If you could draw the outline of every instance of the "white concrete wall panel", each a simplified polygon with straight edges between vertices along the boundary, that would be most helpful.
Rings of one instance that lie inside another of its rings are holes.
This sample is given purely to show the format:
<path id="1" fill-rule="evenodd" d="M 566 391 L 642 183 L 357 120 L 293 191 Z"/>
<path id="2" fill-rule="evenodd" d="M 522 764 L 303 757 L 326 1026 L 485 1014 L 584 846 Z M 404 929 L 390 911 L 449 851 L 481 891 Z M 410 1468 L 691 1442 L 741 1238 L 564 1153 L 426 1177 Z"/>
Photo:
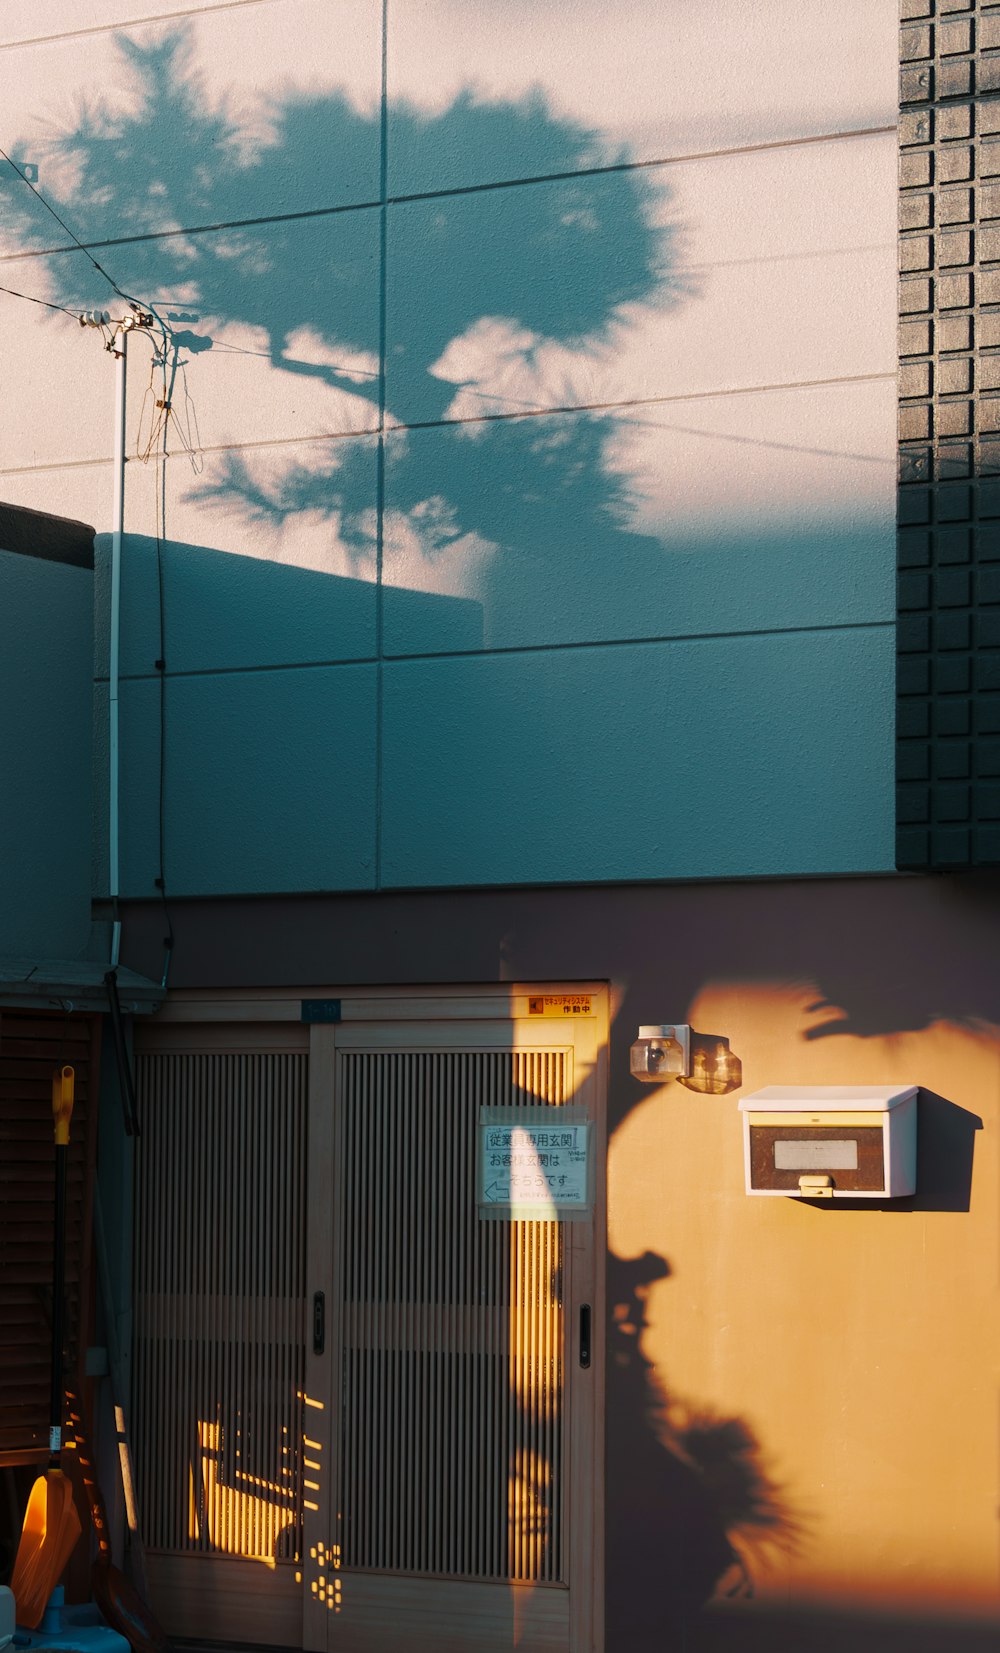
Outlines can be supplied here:
<path id="1" fill-rule="evenodd" d="M 400 610 L 399 588 L 415 588 L 481 603 L 484 648 L 531 647 L 577 642 L 893 622 L 895 595 L 893 568 L 883 552 L 894 531 L 893 383 L 877 380 L 856 387 L 840 384 L 718 397 L 618 410 L 609 418 L 586 415 L 391 432 L 386 444 L 384 647 L 388 655 L 424 654 L 463 647 L 452 628 L 430 637 Z M 439 620 L 459 622 L 442 603 Z"/>
<path id="2" fill-rule="evenodd" d="M 388 401 L 390 418 L 406 423 L 709 391 L 895 371 L 895 140 L 886 135 L 729 156 L 647 171 L 603 174 L 393 206 L 389 214 L 387 275 Z"/>
<path id="3" fill-rule="evenodd" d="M 134 460 L 126 467 L 126 510 L 131 529 L 123 563 L 121 665 L 127 675 L 149 673 L 160 653 L 156 550 L 157 517 L 164 509 L 171 533 L 161 544 L 165 626 L 172 673 L 373 658 L 376 651 L 375 517 L 377 453 L 372 439 L 325 442 L 308 475 L 311 490 L 320 466 L 354 497 L 354 514 L 302 509 L 293 524 L 266 509 L 230 509 L 220 469 L 195 465 L 181 454 L 164 467 L 164 502 L 156 467 Z M 107 523 L 111 508 L 112 466 L 106 462 L 5 475 L 1 492 L 14 505 L 37 499 L 43 475 L 50 509 L 62 515 Z M 277 445 L 241 456 L 242 475 L 248 486 L 294 485 L 295 466 L 313 457 L 310 446 Z M 107 613 L 109 534 L 97 537 L 95 604 L 99 615 Z M 107 630 L 98 639 L 95 665 L 99 677 L 107 673 Z M 432 609 L 442 599 L 414 592 L 411 601 Z"/>
<path id="4" fill-rule="evenodd" d="M 92 728 L 89 682 L 93 644 L 93 575 L 89 569 L 7 551 L 0 542 L 0 675 L 4 712 L 0 741 L 0 866 L 3 870 L 3 898 L 0 902 L 0 954 L 36 959 L 73 958 L 85 948 L 90 932 L 89 844 L 86 828 L 91 800 L 90 751 Z"/>
<path id="5" fill-rule="evenodd" d="M 380 0 L 244 0 L 244 4 L 147 8 L 157 21 L 142 23 L 142 6 L 74 4 L 47 7 L 54 28 L 40 30 L 30 44 L 0 43 L 4 90 L 4 129 L 16 148 L 15 158 L 37 165 L 39 186 L 56 196 L 68 188 L 74 200 L 70 227 L 86 241 L 160 232 L 378 200 L 380 163 L 382 23 Z M 42 216 L 27 232 L 36 247 L 67 246 L 71 239 Z M 98 26 L 77 27 L 97 14 Z M 19 200 L 4 187 L 3 203 Z"/>
<path id="6" fill-rule="evenodd" d="M 120 29 L 130 23 L 165 17 L 184 18 L 196 14 L 281 4 L 282 0 L 179 0 L 88 0 L 85 9 L 69 0 L 5 0 L 0 28 L 0 44 L 22 44 L 55 39 L 59 40 Z"/>
<path id="7" fill-rule="evenodd" d="M 812 874 L 850 844 L 859 861 L 844 871 L 891 865 L 893 651 L 891 633 L 844 631 L 593 649 L 579 648 L 388 664 L 385 670 L 383 873 L 386 884 L 402 886 L 521 883 L 529 865 L 540 882 L 605 881 L 610 842 L 622 878 L 655 878 L 682 864 L 692 877 Z"/>
<path id="8" fill-rule="evenodd" d="M 358 212 L 193 237 L 187 269 L 179 270 L 173 241 L 117 249 L 113 267 L 118 285 L 152 303 L 172 329 L 178 347 L 173 385 L 177 427 L 173 448 L 186 442 L 204 451 L 374 430 L 377 420 L 379 284 L 377 214 Z M 111 457 L 114 365 L 94 330 L 74 327 L 69 317 L 20 305 L 8 301 L 0 324 L 6 374 L 20 392 L 0 403 L 0 454 L 23 463 L 42 465 Z M 54 293 L 69 309 L 106 308 L 116 316 L 125 310 L 78 251 L 50 261 L 48 282 L 38 283 L 35 260 L 0 265 L 0 281 L 42 296 Z M 152 414 L 150 341 L 136 336 L 129 351 L 129 449 L 144 448 Z"/>
<path id="9" fill-rule="evenodd" d="M 232 886 L 234 865 L 247 893 L 371 888 L 374 883 L 376 675 L 371 663 L 327 668 L 220 672 L 172 677 L 167 686 L 166 768 L 171 780 L 164 852 L 168 888 L 208 896 Z M 122 684 L 122 783 L 130 800 L 122 832 L 122 887 L 126 893 L 149 892 L 158 873 L 157 842 L 159 684 L 148 677 Z"/>
<path id="10" fill-rule="evenodd" d="M 604 690 L 635 648 L 635 668 L 713 638 L 710 657 L 721 684 L 743 649 L 790 646 L 812 705 L 811 644 L 879 657 L 893 620 L 895 9 L 888 0 L 853 0 L 831 21 L 812 1 L 396 0 L 388 8 L 384 102 L 381 0 L 251 0 L 154 8 L 145 0 L 4 7 L 0 43 L 8 90 L 0 138 L 124 291 L 156 305 L 174 331 L 172 420 L 162 488 L 143 462 L 161 379 L 149 391 L 149 345 L 137 339 L 130 354 L 124 662 L 149 744 L 158 741 L 159 525 L 171 717 L 201 720 L 170 732 L 186 751 L 223 725 L 201 712 L 192 686 L 358 670 L 384 682 L 407 659 L 537 651 L 530 671 L 564 671 L 564 650 L 587 644 L 594 764 L 614 763 L 619 695 Z M 0 494 L 108 530 L 113 366 L 94 333 L 0 292 Z M 214 859 L 219 892 L 442 877 L 440 846 L 416 830 L 405 854 L 393 833 L 409 770 L 391 721 L 372 810 L 358 789 L 357 835 L 327 828 L 328 869 L 285 821 L 294 789 L 268 783 L 263 759 L 236 760 L 260 788 L 259 841 L 273 844 L 268 874 L 234 811 L 241 784 L 207 788 L 204 807 L 227 811 L 233 853 Z M 627 842 L 605 790 L 590 788 L 590 842 L 605 844 L 602 878 L 888 866 L 875 788 L 860 811 L 833 810 L 840 836 L 804 827 L 783 868 L 754 849 L 743 812 L 709 823 L 712 790 L 695 749 L 689 798 L 700 799 L 704 830 L 671 834 L 663 856 L 648 831 Z M 0 188 L 0 284 L 72 309 L 123 303 L 9 168 Z M 516 836 L 504 861 L 484 824 L 467 834 L 461 881 L 567 877 L 535 833 Z M 461 678 L 470 719 L 502 719 L 503 694 L 515 695 L 513 667 Z M 883 761 L 883 710 L 872 672 L 859 773 Z M 685 668 L 662 674 L 663 719 L 695 715 Z M 440 677 L 415 672 L 409 713 L 434 722 Z M 735 691 L 728 710 L 730 740 L 756 752 L 749 710 Z M 771 709 L 794 769 L 800 746 L 791 695 Z M 212 887 L 185 851 L 177 893 Z M 127 865 L 142 894 L 154 857 L 147 843 Z M 832 773 L 839 732 L 824 721 L 815 736 Z M 459 813 L 491 810 L 469 775 Z"/>
<path id="11" fill-rule="evenodd" d="M 520 106 L 526 126 L 540 109 L 586 136 L 578 166 L 640 161 L 894 124 L 896 115 L 896 8 L 882 0 L 843 0 L 834 18 L 825 0 L 632 0 L 625 9 L 618 0 L 505 0 L 393 0 L 389 38 L 390 193 L 458 187 L 567 169 L 558 144 L 532 149 L 527 131 L 506 144 L 494 141 L 485 115 L 499 104 Z M 436 141 L 433 118 L 462 104 L 468 112 L 467 131 L 451 143 Z"/>

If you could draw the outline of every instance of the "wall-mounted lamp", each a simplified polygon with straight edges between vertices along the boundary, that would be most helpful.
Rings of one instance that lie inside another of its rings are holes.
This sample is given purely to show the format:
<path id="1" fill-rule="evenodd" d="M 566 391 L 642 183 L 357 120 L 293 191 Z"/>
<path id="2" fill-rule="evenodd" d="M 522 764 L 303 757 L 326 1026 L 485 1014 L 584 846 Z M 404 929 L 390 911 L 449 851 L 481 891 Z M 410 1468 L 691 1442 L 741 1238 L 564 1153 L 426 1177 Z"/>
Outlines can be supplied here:
<path id="1" fill-rule="evenodd" d="M 689 1076 L 691 1069 L 691 1030 L 688 1024 L 654 1024 L 639 1026 L 637 1039 L 630 1048 L 630 1070 L 633 1076 L 645 1082 L 661 1082 L 672 1077 Z"/>
<path id="2" fill-rule="evenodd" d="M 630 1073 L 642 1082 L 659 1083 L 676 1078 L 685 1088 L 704 1094 L 726 1094 L 742 1085 L 742 1066 L 738 1057 L 730 1050 L 728 1038 L 698 1033 L 687 1024 L 654 1024 L 639 1026 L 637 1040 L 630 1046 Z"/>

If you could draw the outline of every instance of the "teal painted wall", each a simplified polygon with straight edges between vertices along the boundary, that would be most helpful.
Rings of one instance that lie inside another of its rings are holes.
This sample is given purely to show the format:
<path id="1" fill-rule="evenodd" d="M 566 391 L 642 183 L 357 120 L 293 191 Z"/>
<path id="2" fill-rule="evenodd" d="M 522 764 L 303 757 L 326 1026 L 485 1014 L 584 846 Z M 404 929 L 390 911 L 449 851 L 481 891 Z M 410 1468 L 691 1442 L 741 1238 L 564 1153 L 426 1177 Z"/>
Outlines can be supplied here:
<path id="1" fill-rule="evenodd" d="M 380 0 L 296 0 L 297 48 L 273 6 L 195 10 L 195 19 L 98 36 L 106 127 L 130 162 L 112 192 L 101 125 L 73 114 L 93 49 L 76 38 L 12 47 L 25 77 L 22 151 L 78 233 L 99 244 L 119 285 L 154 301 L 173 327 L 170 456 L 158 487 L 148 343 L 131 345 L 123 655 L 123 893 L 149 897 L 159 870 L 161 684 L 155 661 L 163 654 L 164 862 L 168 890 L 177 896 L 424 886 L 874 872 L 892 869 L 895 46 L 884 5 L 869 5 L 834 68 L 817 22 L 789 32 L 786 7 L 767 4 L 754 26 L 754 76 L 722 62 L 718 8 L 702 7 L 684 24 L 637 0 L 629 30 L 612 7 L 587 5 L 587 28 L 567 51 L 565 7 L 463 4 L 457 45 L 446 4 L 389 6 L 386 39 Z M 45 347 L 79 404 L 70 413 L 42 394 L 14 337 L 12 372 L 36 425 L 15 497 L 108 523 L 112 374 L 96 338 L 45 320 Z M 23 267 L 70 307 L 104 300 L 84 259 L 35 253 Z M 5 247 L 19 253 L 60 240 L 23 198 L 11 198 Z M 31 86 L 65 124 L 54 151 L 32 134 Z M 98 655 L 98 806 L 106 793 L 100 751 L 107 652 Z M 106 882 L 98 817 L 95 887 Z M 698 92 L 705 63 L 726 83 Z"/>
<path id="2" fill-rule="evenodd" d="M 0 956 L 31 959 L 73 959 L 83 954 L 90 937 L 90 860 L 93 616 L 93 574 L 88 570 L 0 550 L 0 775 L 0 865 L 3 869 L 0 909 Z"/>

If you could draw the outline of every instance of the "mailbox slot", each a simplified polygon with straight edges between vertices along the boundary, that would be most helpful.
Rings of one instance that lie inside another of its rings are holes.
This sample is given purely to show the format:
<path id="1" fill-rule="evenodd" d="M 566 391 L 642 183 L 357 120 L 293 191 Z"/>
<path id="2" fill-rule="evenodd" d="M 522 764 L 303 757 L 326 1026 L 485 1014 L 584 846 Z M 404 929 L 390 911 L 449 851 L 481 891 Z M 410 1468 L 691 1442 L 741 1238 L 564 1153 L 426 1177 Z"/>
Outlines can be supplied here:
<path id="1" fill-rule="evenodd" d="M 751 1177 L 753 1188 L 798 1193 L 803 1173 L 831 1173 L 834 1188 L 855 1191 L 884 1189 L 883 1131 L 880 1125 L 850 1126 L 835 1124 L 819 1126 L 801 1124 L 759 1125 L 750 1120 Z"/>

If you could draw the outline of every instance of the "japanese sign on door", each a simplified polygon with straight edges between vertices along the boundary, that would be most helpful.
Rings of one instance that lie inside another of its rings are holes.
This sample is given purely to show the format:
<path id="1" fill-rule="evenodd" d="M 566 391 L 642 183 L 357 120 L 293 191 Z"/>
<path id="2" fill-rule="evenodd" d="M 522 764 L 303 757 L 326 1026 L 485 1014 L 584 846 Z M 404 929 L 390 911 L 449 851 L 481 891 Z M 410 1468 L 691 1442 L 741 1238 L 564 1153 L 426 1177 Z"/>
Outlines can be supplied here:
<path id="1" fill-rule="evenodd" d="M 577 1107 L 513 1109 L 481 1108 L 478 1129 L 477 1190 L 480 1216 L 521 1220 L 551 1220 L 590 1215 L 593 1201 L 590 1124 Z"/>

